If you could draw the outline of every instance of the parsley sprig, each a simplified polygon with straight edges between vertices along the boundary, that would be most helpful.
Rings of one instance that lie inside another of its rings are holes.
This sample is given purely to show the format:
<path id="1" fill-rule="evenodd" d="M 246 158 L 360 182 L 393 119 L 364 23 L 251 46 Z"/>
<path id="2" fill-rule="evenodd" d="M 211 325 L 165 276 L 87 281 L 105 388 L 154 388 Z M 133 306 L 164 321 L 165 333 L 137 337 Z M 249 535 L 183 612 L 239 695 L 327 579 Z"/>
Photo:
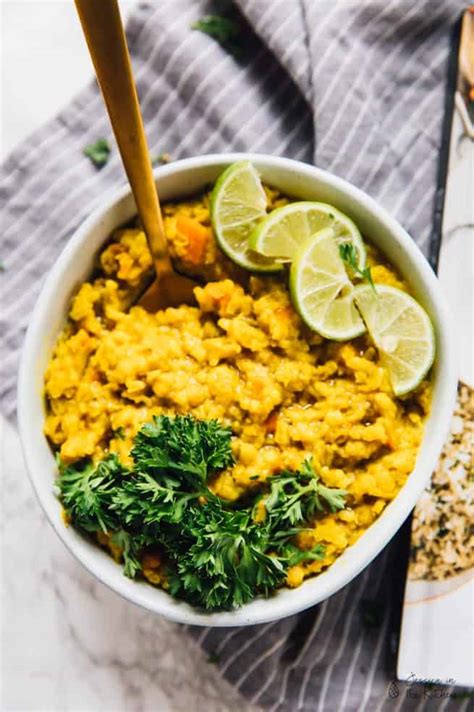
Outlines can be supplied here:
<path id="1" fill-rule="evenodd" d="M 339 243 L 339 254 L 343 262 L 347 264 L 358 276 L 369 284 L 376 294 L 376 290 L 371 273 L 371 268 L 369 267 L 362 269 L 360 267 L 356 247 L 351 243 Z"/>
<path id="2" fill-rule="evenodd" d="M 216 421 L 201 421 L 188 416 L 160 417 L 143 426 L 135 438 L 131 453 L 133 468 L 123 467 L 115 454 L 109 454 L 96 466 L 89 461 L 67 466 L 61 465 L 57 485 L 63 506 L 74 525 L 85 532 L 105 531 L 122 551 L 125 575 L 133 578 L 141 573 L 141 555 L 150 547 L 159 547 L 166 557 L 169 589 L 171 594 L 208 610 L 231 609 L 242 605 L 260 594 L 267 596 L 284 582 L 289 567 L 302 562 L 324 558 L 324 546 L 318 545 L 307 551 L 296 547 L 295 538 L 318 513 L 340 510 L 344 507 L 345 491 L 324 486 L 310 459 L 305 460 L 300 471 L 284 471 L 272 477 L 253 503 L 242 506 L 223 501 L 208 488 L 208 478 L 234 463 L 231 447 L 231 430 Z M 256 513 L 264 508 L 263 518 Z"/>

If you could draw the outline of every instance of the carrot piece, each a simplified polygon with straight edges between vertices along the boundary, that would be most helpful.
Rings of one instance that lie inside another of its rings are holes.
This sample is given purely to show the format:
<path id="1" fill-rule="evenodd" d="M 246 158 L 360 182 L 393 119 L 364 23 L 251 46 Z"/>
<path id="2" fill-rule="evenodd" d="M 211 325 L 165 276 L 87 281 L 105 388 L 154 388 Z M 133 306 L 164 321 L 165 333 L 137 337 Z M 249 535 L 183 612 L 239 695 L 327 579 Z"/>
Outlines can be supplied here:
<path id="1" fill-rule="evenodd" d="M 278 411 L 274 410 L 269 416 L 265 423 L 265 428 L 267 433 L 272 433 L 272 434 L 276 432 L 277 421 L 278 417 Z"/>
<path id="2" fill-rule="evenodd" d="M 184 215 L 178 215 L 176 219 L 176 228 L 179 233 L 187 238 L 188 243 L 185 256 L 187 260 L 196 265 L 203 263 L 207 246 L 210 238 L 210 230 L 206 227 L 202 225 L 196 220 Z"/>

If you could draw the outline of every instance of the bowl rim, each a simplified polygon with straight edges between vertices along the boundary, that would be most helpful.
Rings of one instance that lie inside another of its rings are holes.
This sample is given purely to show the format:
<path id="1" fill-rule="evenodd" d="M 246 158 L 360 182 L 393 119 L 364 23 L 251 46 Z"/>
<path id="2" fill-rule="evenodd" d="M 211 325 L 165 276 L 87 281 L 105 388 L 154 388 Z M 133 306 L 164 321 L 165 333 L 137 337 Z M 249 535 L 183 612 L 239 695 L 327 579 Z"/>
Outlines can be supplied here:
<path id="1" fill-rule="evenodd" d="M 34 450 L 33 426 L 28 415 L 30 402 L 36 398 L 28 382 L 28 374 L 33 367 L 41 333 L 40 327 L 59 278 L 70 257 L 107 213 L 130 194 L 130 187 L 126 185 L 106 191 L 101 202 L 79 226 L 64 247 L 45 279 L 30 319 L 20 358 L 18 382 L 18 421 L 21 443 L 28 474 L 37 497 L 51 525 L 72 555 L 102 583 L 131 602 L 176 622 L 212 627 L 250 625 L 274 621 L 297 613 L 319 603 L 335 593 L 365 569 L 388 543 L 408 516 L 429 479 L 446 436 L 455 401 L 457 382 L 457 371 L 451 323 L 447 306 L 437 278 L 416 244 L 402 226 L 390 214 L 365 192 L 343 179 L 327 171 L 293 159 L 254 153 L 219 153 L 186 158 L 159 167 L 154 170 L 155 180 L 205 167 L 224 167 L 238 160 L 248 160 L 271 170 L 280 168 L 320 181 L 345 194 L 348 200 L 353 200 L 384 224 L 391 237 L 417 267 L 424 287 L 429 293 L 440 329 L 439 338 L 442 342 L 442 376 L 436 386 L 440 391 L 441 406 L 436 413 L 436 419 L 424 433 L 415 468 L 395 498 L 381 515 L 348 550 L 357 547 L 358 555 L 350 566 L 338 565 L 342 556 L 323 573 L 306 581 L 304 585 L 292 590 L 284 589 L 290 596 L 255 599 L 265 602 L 264 613 L 254 601 L 234 611 L 207 613 L 201 612 L 165 594 L 167 600 L 158 595 L 151 602 L 139 584 L 124 577 L 121 584 L 114 582 L 97 557 L 87 555 L 84 543 L 72 536 L 59 515 L 59 506 L 53 511 L 42 479 L 37 473 Z M 419 455 L 428 436 L 433 442 L 433 447 L 425 456 L 423 472 L 414 477 L 419 465 Z M 312 591 L 311 582 L 317 581 L 316 593 Z M 146 583 L 148 589 L 164 593 Z"/>

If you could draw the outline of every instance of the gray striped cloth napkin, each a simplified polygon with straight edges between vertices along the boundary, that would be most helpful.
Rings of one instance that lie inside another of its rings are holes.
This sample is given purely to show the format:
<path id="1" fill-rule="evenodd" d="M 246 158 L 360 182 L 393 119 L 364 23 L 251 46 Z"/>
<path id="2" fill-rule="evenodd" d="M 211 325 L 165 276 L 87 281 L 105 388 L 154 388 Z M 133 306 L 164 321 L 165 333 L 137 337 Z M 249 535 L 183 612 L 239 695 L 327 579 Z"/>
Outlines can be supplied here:
<path id="1" fill-rule="evenodd" d="M 220 151 L 251 151 L 282 155 L 317 164 L 353 181 L 389 209 L 407 228 L 424 252 L 428 251 L 434 201 L 450 31 L 465 2 L 455 0 L 237 0 L 230 12 L 237 13 L 244 28 L 242 56 L 237 60 L 206 35 L 189 29 L 192 23 L 204 14 L 222 11 L 223 2 L 200 0 L 162 0 L 139 4 L 128 25 L 128 35 L 147 132 L 153 154 L 168 152 L 175 158 Z M 239 629 L 193 629 L 189 631 L 216 660 L 223 673 L 248 699 L 275 712 L 411 709 L 411 703 L 392 680 L 404 575 L 403 549 L 399 538 L 351 584 L 316 608 L 278 623 Z M 14 415 L 16 371 L 23 335 L 44 276 L 73 231 L 109 189 L 126 181 L 116 150 L 103 170 L 97 171 L 82 154 L 84 146 L 111 132 L 97 88 L 91 84 L 59 115 L 28 138 L 3 164 L 0 184 L 1 218 L 0 255 L 5 268 L 0 275 L 0 327 L 2 338 L 0 389 L 3 409 L 8 416 Z M 429 709 L 467 709 L 468 703 L 446 697 L 439 703 L 428 699 Z M 424 701 L 418 697 L 412 705 L 422 710 Z"/>

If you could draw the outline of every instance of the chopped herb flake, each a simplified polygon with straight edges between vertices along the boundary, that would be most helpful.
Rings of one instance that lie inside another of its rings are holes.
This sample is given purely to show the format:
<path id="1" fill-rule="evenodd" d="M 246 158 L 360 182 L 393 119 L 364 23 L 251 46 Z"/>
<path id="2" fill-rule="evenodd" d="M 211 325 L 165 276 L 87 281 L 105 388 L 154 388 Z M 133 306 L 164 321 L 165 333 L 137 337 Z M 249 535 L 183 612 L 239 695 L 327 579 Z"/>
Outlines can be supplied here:
<path id="1" fill-rule="evenodd" d="M 166 164 L 172 161 L 172 159 L 169 153 L 164 152 L 156 156 L 151 158 L 151 162 L 153 166 L 155 166 L 161 164 Z"/>
<path id="2" fill-rule="evenodd" d="M 241 48 L 240 44 L 241 34 L 241 29 L 238 23 L 231 18 L 219 15 L 207 15 L 195 22 L 191 27 L 191 29 L 200 31 L 208 35 L 214 39 L 227 51 L 231 54 L 237 57 L 241 54 Z"/>
<path id="3" fill-rule="evenodd" d="M 87 146 L 83 152 L 97 168 L 103 167 L 107 162 L 109 158 L 111 150 L 108 141 L 104 138 L 100 138 L 94 143 Z"/>

